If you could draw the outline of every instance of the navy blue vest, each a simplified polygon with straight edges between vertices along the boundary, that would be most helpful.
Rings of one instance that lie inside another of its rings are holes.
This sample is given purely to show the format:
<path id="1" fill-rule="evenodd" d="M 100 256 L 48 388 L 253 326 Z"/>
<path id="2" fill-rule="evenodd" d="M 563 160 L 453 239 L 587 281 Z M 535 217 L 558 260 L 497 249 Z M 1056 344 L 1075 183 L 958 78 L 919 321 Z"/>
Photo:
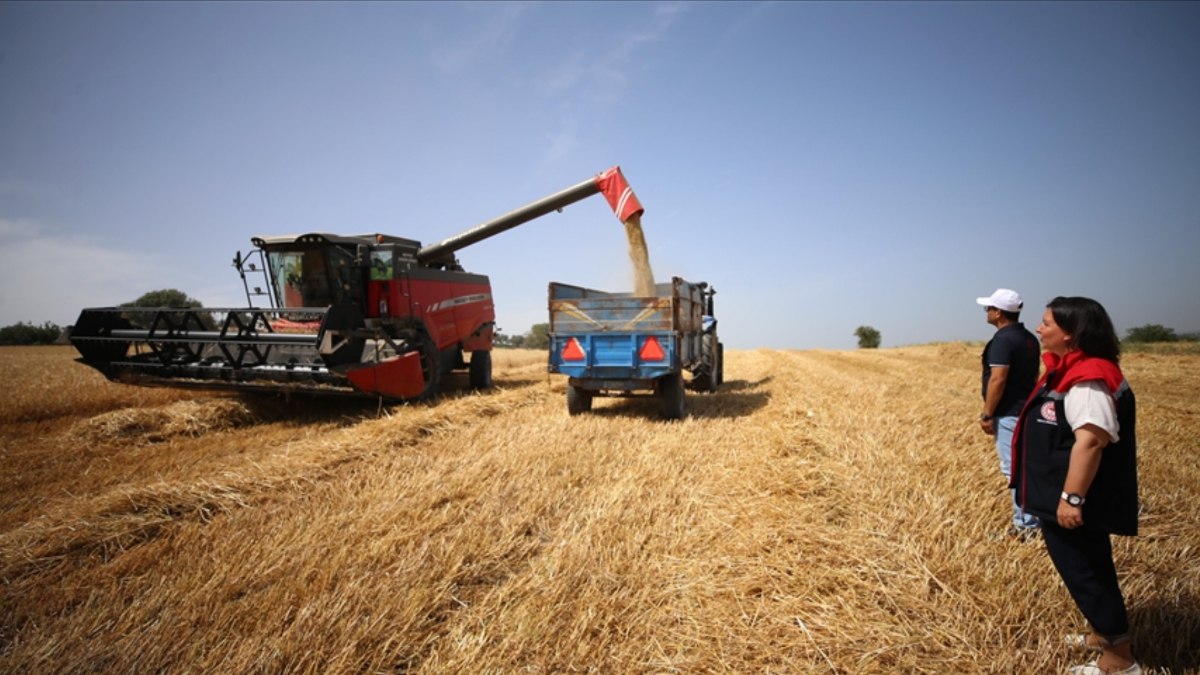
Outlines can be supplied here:
<path id="1" fill-rule="evenodd" d="M 1023 411 L 1018 452 L 1022 469 L 1019 476 L 1014 471 L 1014 486 L 1025 509 L 1040 518 L 1057 522 L 1057 510 L 1067 473 L 1075 435 L 1064 414 L 1064 393 L 1057 391 L 1047 382 L 1033 395 Z M 1136 405 L 1134 393 L 1123 380 L 1114 397 L 1119 425 L 1120 441 L 1104 446 L 1098 471 L 1087 493 L 1083 511 L 1084 528 L 1124 535 L 1136 535 L 1138 510 L 1136 458 Z"/>

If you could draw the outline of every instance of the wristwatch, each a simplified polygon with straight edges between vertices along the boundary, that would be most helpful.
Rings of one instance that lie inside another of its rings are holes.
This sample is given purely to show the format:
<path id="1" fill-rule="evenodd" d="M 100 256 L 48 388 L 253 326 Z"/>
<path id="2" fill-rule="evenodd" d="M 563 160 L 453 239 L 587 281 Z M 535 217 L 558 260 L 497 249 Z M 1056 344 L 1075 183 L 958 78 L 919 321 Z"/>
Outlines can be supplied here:
<path id="1" fill-rule="evenodd" d="M 993 417 L 995 416 L 984 413 L 981 413 L 979 417 L 980 421 L 990 421 L 995 418 Z"/>
<path id="2" fill-rule="evenodd" d="M 1079 507 L 1083 505 L 1086 501 L 1085 497 L 1075 493 L 1069 493 L 1065 491 L 1061 493 L 1061 500 L 1066 501 L 1070 506 Z"/>

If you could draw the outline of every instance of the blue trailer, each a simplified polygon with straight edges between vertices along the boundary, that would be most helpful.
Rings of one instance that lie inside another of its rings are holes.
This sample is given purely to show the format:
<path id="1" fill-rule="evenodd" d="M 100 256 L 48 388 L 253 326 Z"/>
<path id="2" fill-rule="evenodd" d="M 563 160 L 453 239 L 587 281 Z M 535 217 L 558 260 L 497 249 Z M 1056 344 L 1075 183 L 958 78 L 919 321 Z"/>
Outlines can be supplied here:
<path id="1" fill-rule="evenodd" d="M 671 420 L 686 416 L 683 371 L 691 372 L 690 388 L 698 391 L 715 392 L 723 380 L 723 346 L 717 338 L 717 322 L 713 314 L 714 290 L 706 283 L 691 283 L 675 276 L 669 283 L 656 284 L 654 296 L 639 296 L 629 293 L 612 293 L 554 282 L 549 284 L 549 372 L 568 375 L 567 404 L 571 416 L 590 411 L 594 396 L 654 395 L 661 399 L 663 416 Z"/>

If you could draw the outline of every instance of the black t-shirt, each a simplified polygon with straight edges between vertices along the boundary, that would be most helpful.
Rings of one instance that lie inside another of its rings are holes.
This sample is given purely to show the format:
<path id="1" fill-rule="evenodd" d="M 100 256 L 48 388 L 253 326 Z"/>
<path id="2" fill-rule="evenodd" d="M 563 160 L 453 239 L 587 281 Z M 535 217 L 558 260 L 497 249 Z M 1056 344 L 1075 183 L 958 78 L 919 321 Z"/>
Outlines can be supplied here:
<path id="1" fill-rule="evenodd" d="M 1000 401 L 993 413 L 995 417 L 1018 416 L 1024 403 L 1032 392 L 1038 379 L 1040 363 L 1040 348 L 1037 338 L 1018 321 L 997 331 L 985 348 L 982 357 L 982 394 L 986 401 L 987 390 L 993 366 L 1008 366 L 1008 375 Z"/>

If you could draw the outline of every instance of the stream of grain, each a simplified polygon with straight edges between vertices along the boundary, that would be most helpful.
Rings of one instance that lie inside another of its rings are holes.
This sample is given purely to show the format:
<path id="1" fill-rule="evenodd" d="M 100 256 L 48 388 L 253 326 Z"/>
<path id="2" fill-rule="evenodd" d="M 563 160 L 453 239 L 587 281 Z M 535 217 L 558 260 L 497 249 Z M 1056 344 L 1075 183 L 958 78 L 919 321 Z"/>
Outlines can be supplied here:
<path id="1" fill-rule="evenodd" d="M 655 295 L 654 288 L 655 284 L 653 272 L 649 261 L 648 250 L 641 223 L 641 214 L 637 213 L 624 222 L 629 246 L 629 256 L 633 266 L 634 278 L 634 295 L 642 297 Z"/>

